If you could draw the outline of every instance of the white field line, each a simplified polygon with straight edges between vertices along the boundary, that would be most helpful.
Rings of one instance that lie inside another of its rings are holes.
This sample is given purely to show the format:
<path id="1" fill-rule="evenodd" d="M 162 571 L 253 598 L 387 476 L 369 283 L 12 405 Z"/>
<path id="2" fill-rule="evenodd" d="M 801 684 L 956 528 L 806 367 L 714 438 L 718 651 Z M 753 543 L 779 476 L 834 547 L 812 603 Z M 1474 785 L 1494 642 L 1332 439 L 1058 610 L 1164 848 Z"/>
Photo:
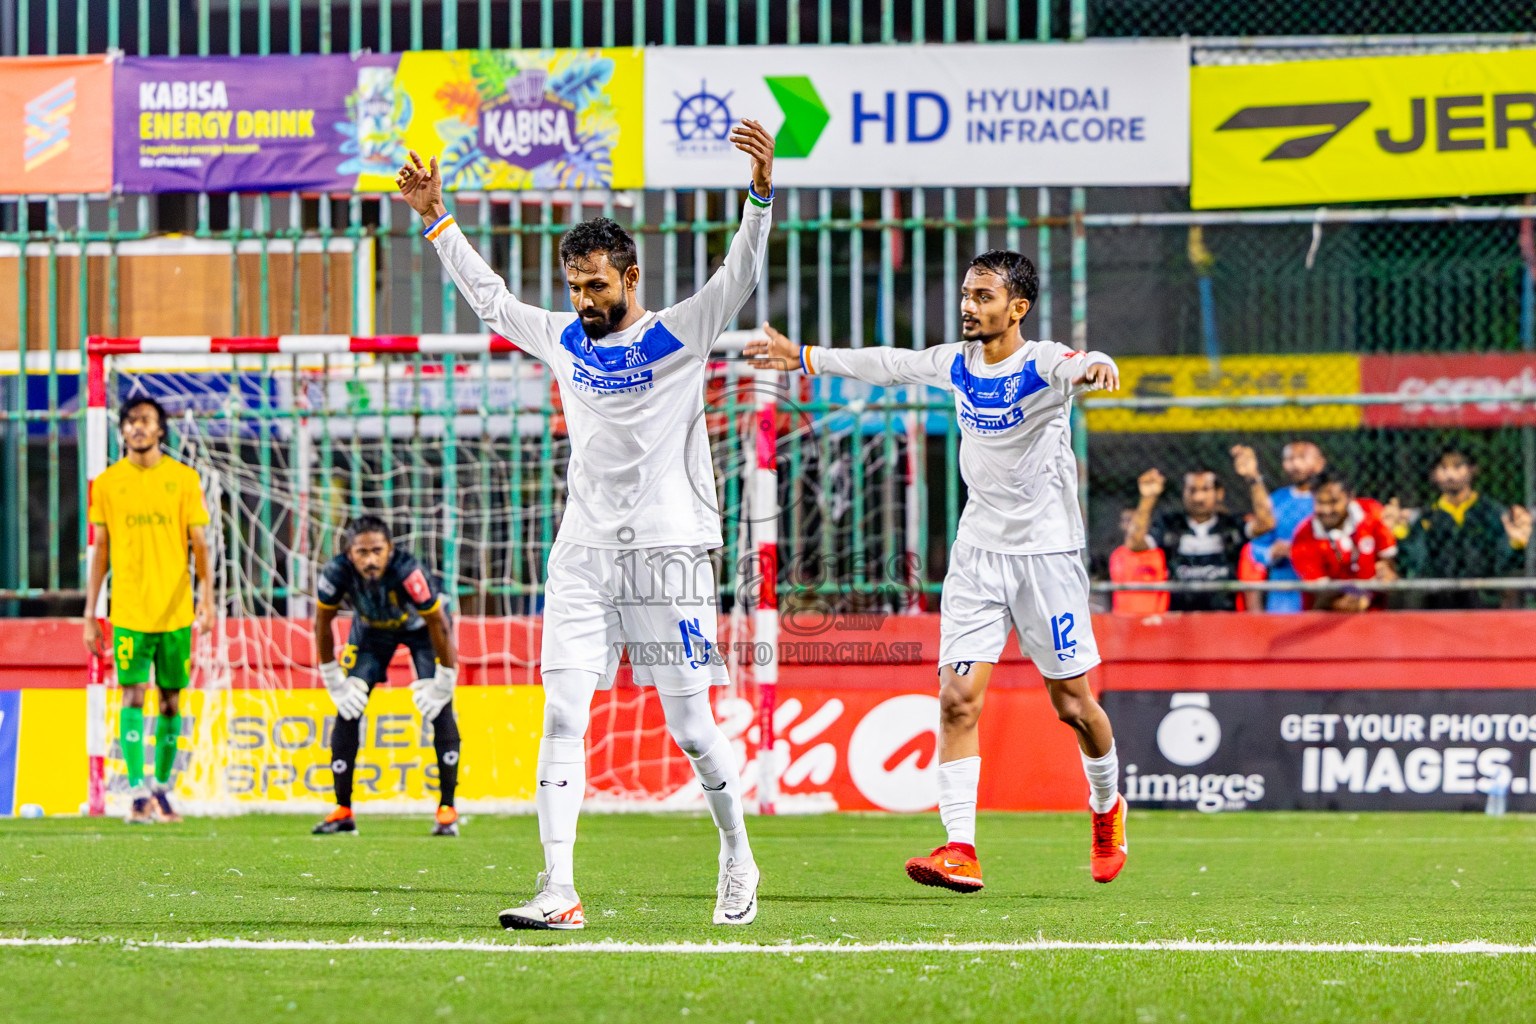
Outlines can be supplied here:
<path id="1" fill-rule="evenodd" d="M 612 941 L 530 944 L 433 940 L 411 941 L 351 940 L 347 941 L 214 939 L 181 941 L 67 937 L 0 938 L 0 947 L 120 946 L 124 948 L 180 950 L 287 951 L 347 952 L 356 951 L 446 952 L 552 954 L 672 954 L 695 955 L 766 954 L 977 953 L 1017 953 L 1070 951 L 1176 953 L 1329 953 L 1473 955 L 1536 954 L 1536 945 L 1471 941 L 1412 944 L 1349 942 L 1234 942 L 1175 940 L 1138 942 L 1035 940 L 1012 942 L 963 942 L 785 943 L 781 944 L 668 942 L 664 943 L 635 943 Z"/>

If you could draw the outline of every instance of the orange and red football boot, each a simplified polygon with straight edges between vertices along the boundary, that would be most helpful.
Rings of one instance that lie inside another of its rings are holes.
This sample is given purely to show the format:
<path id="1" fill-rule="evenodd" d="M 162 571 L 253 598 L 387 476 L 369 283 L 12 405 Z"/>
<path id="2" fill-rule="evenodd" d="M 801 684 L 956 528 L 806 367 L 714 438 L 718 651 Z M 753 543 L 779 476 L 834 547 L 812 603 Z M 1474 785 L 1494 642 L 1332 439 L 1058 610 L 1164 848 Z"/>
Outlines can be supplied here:
<path id="1" fill-rule="evenodd" d="M 1128 853 L 1124 822 L 1129 808 L 1123 796 L 1119 794 L 1115 805 L 1111 810 L 1102 814 L 1092 812 L 1092 838 L 1090 862 L 1092 876 L 1095 882 L 1106 883 L 1114 880 L 1123 868 Z"/>
<path id="2" fill-rule="evenodd" d="M 975 892 L 983 888 L 982 872 L 974 847 L 968 844 L 957 844 L 951 843 L 937 848 L 928 856 L 910 858 L 906 864 L 906 871 L 911 879 L 921 884 L 945 888 L 958 892 Z"/>

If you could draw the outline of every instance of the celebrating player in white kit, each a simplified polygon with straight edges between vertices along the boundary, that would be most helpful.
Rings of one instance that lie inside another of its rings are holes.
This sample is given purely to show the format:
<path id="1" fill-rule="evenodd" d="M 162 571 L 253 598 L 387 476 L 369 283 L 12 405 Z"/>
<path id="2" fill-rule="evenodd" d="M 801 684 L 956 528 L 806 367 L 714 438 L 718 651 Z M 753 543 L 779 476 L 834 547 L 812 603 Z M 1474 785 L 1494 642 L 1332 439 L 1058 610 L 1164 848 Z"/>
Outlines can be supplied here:
<path id="1" fill-rule="evenodd" d="M 548 562 L 541 663 L 545 699 L 544 728 L 538 754 L 536 804 L 546 862 L 534 899 L 499 915 L 506 928 L 580 929 L 585 921 L 574 883 L 573 846 L 586 783 L 584 739 L 595 689 L 611 685 L 621 642 L 677 649 L 678 656 L 635 666 L 636 682 L 657 688 L 670 734 L 692 762 L 722 840 L 714 924 L 747 925 L 756 917 L 759 874 L 747 839 L 738 773 L 730 745 L 714 721 L 708 688 L 728 681 L 716 645 L 715 578 L 708 551 L 723 544 L 704 409 L 707 358 L 712 345 L 744 305 L 758 281 L 769 235 L 774 137 L 754 121 L 743 121 L 730 134 L 735 147 L 751 156 L 752 184 L 724 264 L 696 295 L 657 313 L 638 305 L 639 271 L 633 239 L 610 218 L 587 221 L 567 231 L 559 244 L 574 312 L 549 312 L 518 301 L 472 247 L 443 206 L 437 159 L 425 167 L 415 152 L 396 180 L 407 202 L 421 215 L 444 266 L 481 321 L 550 367 L 558 381 L 571 443 L 567 506 Z"/>
<path id="2" fill-rule="evenodd" d="M 992 250 L 975 257 L 963 282 L 961 308 L 963 341 L 915 351 L 883 347 L 855 350 L 800 346 L 765 324 L 769 340 L 749 343 L 745 351 L 757 367 L 850 377 L 880 386 L 925 384 L 953 391 L 961 433 L 959 468 L 970 492 L 951 553 L 941 599 L 939 807 L 949 840 L 930 855 L 909 859 L 906 872 L 917 882 L 972 893 L 983 886 L 975 845 L 975 816 L 980 767 L 978 725 L 988 681 L 1012 628 L 1045 679 L 1057 716 L 1076 731 L 1089 784 L 1092 816 L 1091 870 L 1095 881 L 1110 882 L 1125 861 L 1125 801 L 1118 795 L 1118 764 L 1109 720 L 1090 692 L 1085 673 L 1100 662 L 1090 620 L 1087 576 L 1080 556 L 1086 534 L 1077 498 L 1077 468 L 1069 439 L 1071 398 L 1085 390 L 1118 388 L 1118 370 L 1108 355 L 1076 351 L 1052 342 L 1025 340 L 1019 327 L 1038 295 L 1037 275 L 1029 259 L 1015 252 Z"/>

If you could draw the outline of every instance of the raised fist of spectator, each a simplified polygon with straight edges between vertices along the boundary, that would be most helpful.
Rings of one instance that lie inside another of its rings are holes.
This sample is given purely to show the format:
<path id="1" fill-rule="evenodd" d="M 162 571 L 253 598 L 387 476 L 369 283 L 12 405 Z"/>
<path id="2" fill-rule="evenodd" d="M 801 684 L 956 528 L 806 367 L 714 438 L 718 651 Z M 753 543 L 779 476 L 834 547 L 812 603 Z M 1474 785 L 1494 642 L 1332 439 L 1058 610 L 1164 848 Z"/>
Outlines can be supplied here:
<path id="1" fill-rule="evenodd" d="M 1138 480 L 1138 489 L 1141 497 L 1155 499 L 1163 493 L 1167 481 L 1157 468 L 1152 468 L 1141 474 Z"/>
<path id="2" fill-rule="evenodd" d="M 1522 548 L 1530 544 L 1533 522 L 1532 514 L 1522 506 L 1514 505 L 1501 515 L 1504 528 L 1512 546 L 1518 548 Z"/>
<path id="3" fill-rule="evenodd" d="M 1243 481 L 1251 483 L 1260 477 L 1256 455 L 1251 447 L 1243 445 L 1235 445 L 1230 449 L 1234 470 Z"/>

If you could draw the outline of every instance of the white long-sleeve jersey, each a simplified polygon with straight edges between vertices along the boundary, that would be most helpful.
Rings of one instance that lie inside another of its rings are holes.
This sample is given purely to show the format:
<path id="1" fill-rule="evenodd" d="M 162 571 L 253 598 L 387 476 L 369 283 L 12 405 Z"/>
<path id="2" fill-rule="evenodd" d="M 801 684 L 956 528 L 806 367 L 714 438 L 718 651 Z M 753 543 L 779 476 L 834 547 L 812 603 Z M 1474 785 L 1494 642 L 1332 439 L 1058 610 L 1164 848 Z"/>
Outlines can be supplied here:
<path id="1" fill-rule="evenodd" d="M 751 197 L 722 266 L 696 294 L 595 343 L 586 336 L 575 312 L 551 312 L 518 301 L 449 218 L 426 233 L 461 293 L 486 325 L 550 367 L 558 382 L 571 446 L 567 478 L 568 499 L 558 538 L 601 549 L 682 546 L 719 547 L 722 542 L 714 474 L 704 414 L 707 359 L 712 345 L 748 300 L 759 278 L 771 224 L 770 209 Z"/>
<path id="2" fill-rule="evenodd" d="M 1069 429 L 1071 398 L 1088 389 L 1081 384 L 1089 365 L 1114 362 L 1101 352 L 1083 353 L 1052 342 L 1028 341 L 1005 361 L 986 365 L 981 341 L 949 343 L 918 351 L 881 347 L 858 349 L 807 348 L 804 353 L 812 372 L 855 378 L 881 387 L 921 383 L 953 392 L 961 432 L 959 466 L 970 493 L 957 530 L 957 539 L 980 549 L 1007 554 L 1040 554 L 1077 551 L 1085 546 L 1085 531 L 1077 496 L 1078 478 Z"/>

